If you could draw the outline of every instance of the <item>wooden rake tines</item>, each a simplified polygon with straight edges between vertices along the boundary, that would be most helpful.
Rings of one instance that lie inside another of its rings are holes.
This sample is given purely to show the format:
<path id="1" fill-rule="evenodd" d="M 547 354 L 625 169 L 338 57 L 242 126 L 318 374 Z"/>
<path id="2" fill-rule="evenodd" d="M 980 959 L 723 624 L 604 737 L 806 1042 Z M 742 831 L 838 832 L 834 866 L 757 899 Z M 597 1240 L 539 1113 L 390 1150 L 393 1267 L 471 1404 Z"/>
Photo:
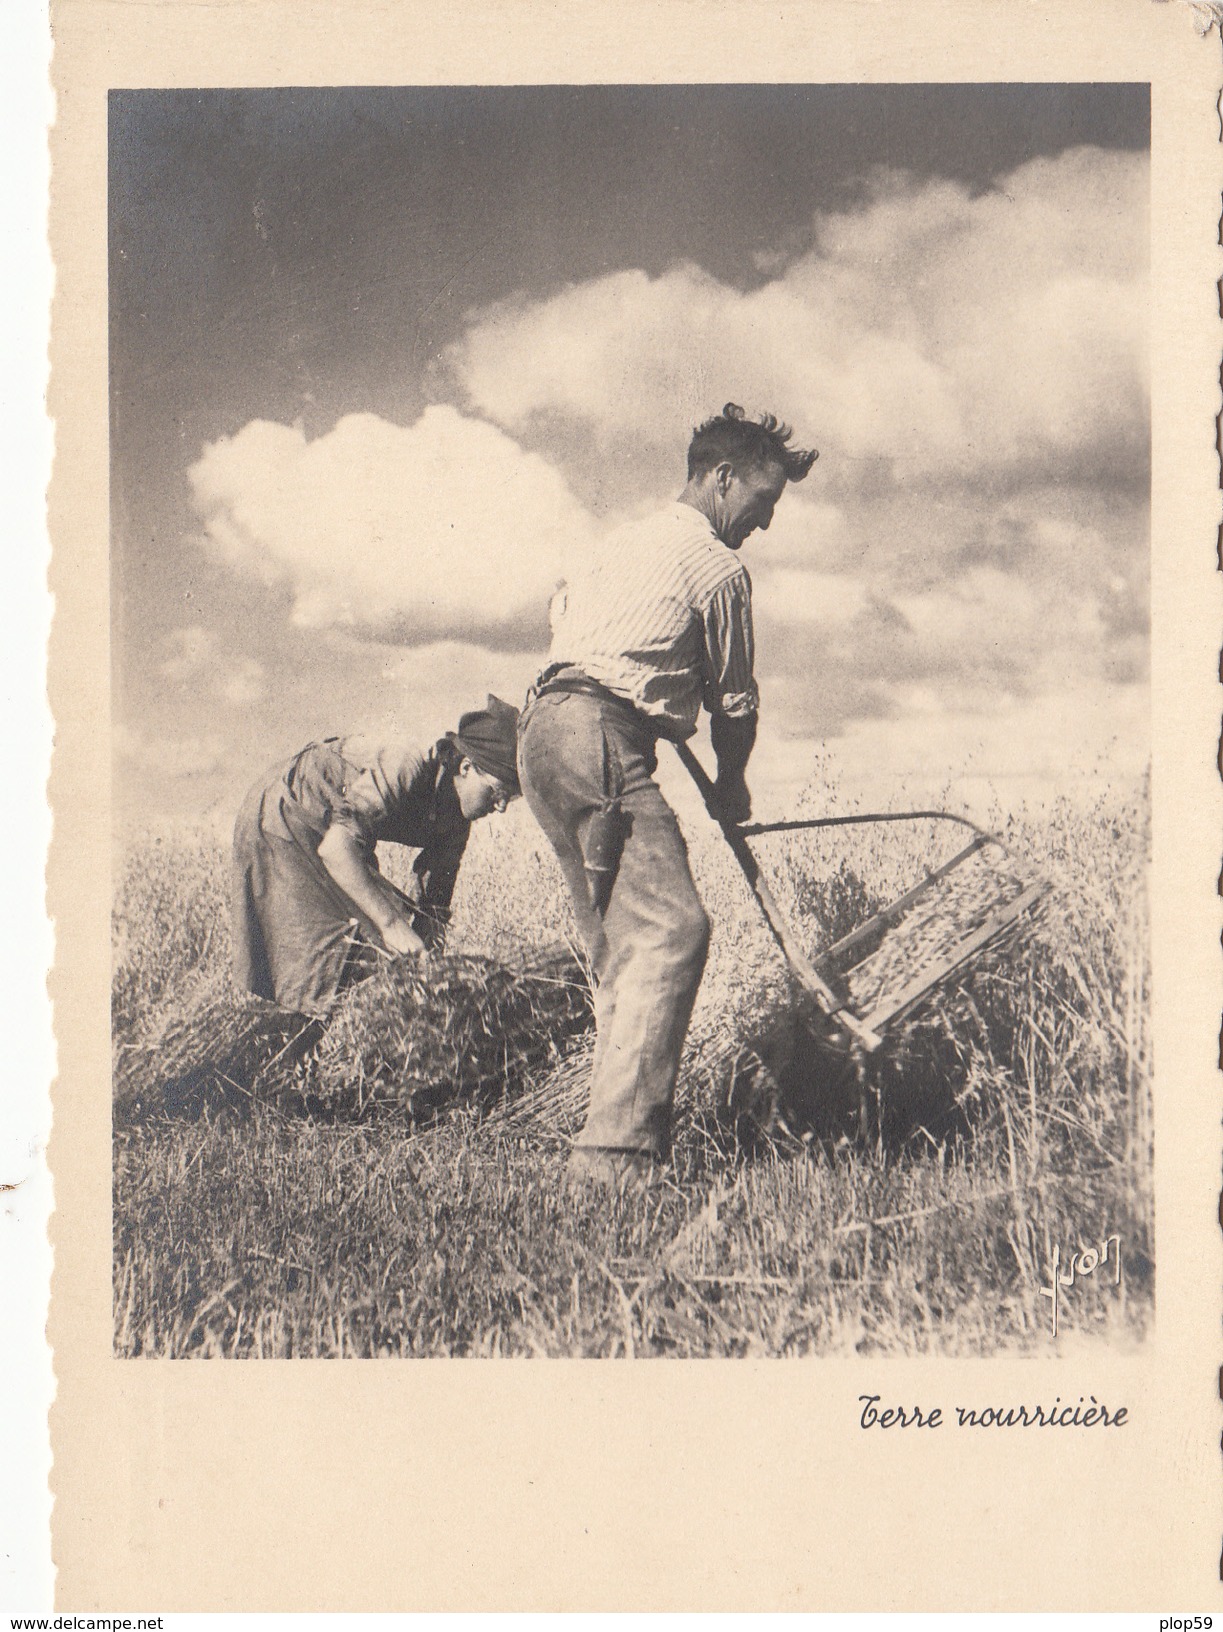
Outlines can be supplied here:
<path id="1" fill-rule="evenodd" d="M 852 1005 L 866 1028 L 882 1036 L 911 1014 L 927 997 L 986 950 L 997 946 L 1044 897 L 1050 887 L 1044 879 L 1026 883 L 1011 867 L 1009 853 L 996 841 L 986 838 L 967 847 L 890 906 L 830 948 L 816 963 L 848 984 Z"/>

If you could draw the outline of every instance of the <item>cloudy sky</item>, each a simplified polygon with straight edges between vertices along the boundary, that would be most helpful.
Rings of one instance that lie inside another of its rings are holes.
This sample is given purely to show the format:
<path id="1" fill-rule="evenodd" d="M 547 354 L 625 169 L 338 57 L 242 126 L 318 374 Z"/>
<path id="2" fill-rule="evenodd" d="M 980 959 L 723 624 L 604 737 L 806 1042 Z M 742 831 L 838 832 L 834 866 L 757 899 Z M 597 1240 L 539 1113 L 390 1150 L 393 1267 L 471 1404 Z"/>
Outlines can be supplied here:
<path id="1" fill-rule="evenodd" d="M 429 736 L 492 689 L 517 702 L 546 650 L 548 598 L 567 561 L 620 521 L 677 495 L 691 426 L 728 400 L 783 415 L 821 459 L 743 552 L 754 582 L 763 728 L 752 776 L 759 814 L 785 814 L 816 764 L 834 766 L 841 788 L 881 804 L 947 787 L 965 803 L 1039 795 L 1088 775 L 1140 775 L 1148 750 L 1147 94 L 1145 86 L 485 88 L 112 93 L 110 189 L 114 678 L 119 806 L 129 817 L 227 813 L 258 770 L 316 735 L 379 724 Z"/>

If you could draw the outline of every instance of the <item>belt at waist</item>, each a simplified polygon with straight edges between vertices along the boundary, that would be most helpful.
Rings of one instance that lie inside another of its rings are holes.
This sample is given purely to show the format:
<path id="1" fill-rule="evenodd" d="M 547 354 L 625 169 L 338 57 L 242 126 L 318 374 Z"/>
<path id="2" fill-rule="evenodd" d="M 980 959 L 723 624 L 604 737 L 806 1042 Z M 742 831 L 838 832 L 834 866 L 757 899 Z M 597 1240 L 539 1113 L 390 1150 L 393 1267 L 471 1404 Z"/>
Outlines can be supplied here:
<path id="1" fill-rule="evenodd" d="M 617 694 L 580 671 L 567 666 L 555 673 L 545 672 L 533 689 L 533 696 L 540 697 L 552 694 L 576 694 L 592 696 L 619 715 L 627 726 L 652 738 L 668 734 L 665 722 L 646 714 L 628 699 Z"/>

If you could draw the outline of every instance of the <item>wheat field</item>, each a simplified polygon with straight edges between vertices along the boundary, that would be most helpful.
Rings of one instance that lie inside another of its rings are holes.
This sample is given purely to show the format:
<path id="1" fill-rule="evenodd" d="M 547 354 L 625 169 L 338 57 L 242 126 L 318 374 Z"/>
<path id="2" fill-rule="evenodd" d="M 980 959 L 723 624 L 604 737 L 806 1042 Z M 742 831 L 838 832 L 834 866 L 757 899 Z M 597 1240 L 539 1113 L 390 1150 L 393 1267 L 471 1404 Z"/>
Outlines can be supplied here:
<path id="1" fill-rule="evenodd" d="M 350 995 L 321 1039 L 236 993 L 229 982 L 225 847 L 204 832 L 130 836 L 115 868 L 113 1005 L 115 1353 L 126 1356 L 680 1356 L 1043 1353 L 1092 1339 L 1126 1347 L 1144 1339 L 1153 1313 L 1151 1069 L 1146 889 L 1149 805 L 1144 791 L 997 820 L 1016 865 L 1045 875 L 1053 888 L 1022 931 L 940 987 L 860 1074 L 812 1053 L 791 977 L 719 835 L 689 832 L 694 872 L 715 932 L 678 1086 L 675 1149 L 661 1186 L 646 1197 L 567 1199 L 560 1184 L 568 1140 L 579 1124 L 592 1036 L 588 992 L 558 871 L 523 806 L 475 829 L 457 889 L 449 954 L 424 968 L 388 967 Z M 775 892 L 812 954 L 831 944 L 959 847 L 931 824 L 761 838 L 758 851 Z M 1050 1329 L 1050 1263 L 1117 1236 L 1123 1272 L 1082 1278 L 1059 1298 L 1057 1338 Z M 192 1084 L 178 1115 L 165 1111 L 165 1082 Z"/>

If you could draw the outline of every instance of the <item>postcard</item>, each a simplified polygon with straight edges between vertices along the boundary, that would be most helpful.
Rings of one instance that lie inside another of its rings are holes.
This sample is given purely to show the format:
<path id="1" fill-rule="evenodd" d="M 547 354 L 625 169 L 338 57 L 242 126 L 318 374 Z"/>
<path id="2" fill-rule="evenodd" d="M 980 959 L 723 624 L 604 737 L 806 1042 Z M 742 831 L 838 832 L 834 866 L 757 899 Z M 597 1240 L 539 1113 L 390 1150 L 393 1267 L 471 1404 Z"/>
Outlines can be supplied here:
<path id="1" fill-rule="evenodd" d="M 53 1548 L 62 1610 L 1209 1610 L 1219 1592 L 1219 387 L 1219 40 L 1213 7 L 1132 0 L 1067 6 L 682 3 L 577 6 L 63 0 L 54 8 L 51 699 L 56 725 L 49 894 L 55 924 Z"/>

